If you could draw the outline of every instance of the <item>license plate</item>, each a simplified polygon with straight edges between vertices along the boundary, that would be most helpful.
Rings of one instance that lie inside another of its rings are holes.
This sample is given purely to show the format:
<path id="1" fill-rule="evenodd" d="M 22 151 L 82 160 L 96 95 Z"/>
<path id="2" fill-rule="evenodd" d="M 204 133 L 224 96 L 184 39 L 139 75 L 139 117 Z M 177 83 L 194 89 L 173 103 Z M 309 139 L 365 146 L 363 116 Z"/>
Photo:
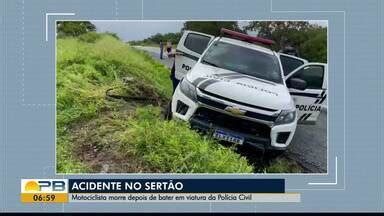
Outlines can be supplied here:
<path id="1" fill-rule="evenodd" d="M 216 130 L 213 134 L 213 137 L 219 140 L 221 140 L 237 144 L 241 144 L 240 145 L 244 143 L 244 138 L 239 136 L 233 135 L 226 132 L 220 130 Z"/>

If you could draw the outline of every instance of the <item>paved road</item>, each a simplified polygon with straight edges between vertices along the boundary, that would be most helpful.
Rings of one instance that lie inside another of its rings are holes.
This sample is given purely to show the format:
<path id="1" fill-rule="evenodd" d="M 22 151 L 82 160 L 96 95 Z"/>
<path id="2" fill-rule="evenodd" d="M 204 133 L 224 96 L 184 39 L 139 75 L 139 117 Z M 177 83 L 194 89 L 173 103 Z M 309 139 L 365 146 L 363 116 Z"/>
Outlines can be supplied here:
<path id="1" fill-rule="evenodd" d="M 305 172 L 314 173 L 327 173 L 327 109 L 323 107 L 323 109 L 316 124 L 314 125 L 298 125 L 296 132 L 287 152 L 283 154 L 288 158 L 294 160 L 298 163 L 303 167 Z M 169 59 L 164 54 L 164 59 L 162 60 L 159 59 L 159 48 L 151 47 L 135 46 L 135 48 L 146 51 L 157 60 L 165 65 L 169 68 L 171 68 L 173 63 L 173 59 Z"/>
<path id="2" fill-rule="evenodd" d="M 327 109 L 323 108 L 321 112 L 318 120 L 315 125 L 298 125 L 296 132 L 287 152 L 285 153 L 287 157 L 295 160 L 304 167 L 306 172 L 317 173 L 327 173 Z"/>
<path id="3" fill-rule="evenodd" d="M 139 46 L 135 46 L 133 47 L 147 52 L 152 56 L 152 57 L 165 65 L 169 68 L 172 68 L 174 58 L 168 58 L 165 52 L 163 54 L 163 59 L 160 59 L 160 48 L 158 47 L 153 47 Z"/>

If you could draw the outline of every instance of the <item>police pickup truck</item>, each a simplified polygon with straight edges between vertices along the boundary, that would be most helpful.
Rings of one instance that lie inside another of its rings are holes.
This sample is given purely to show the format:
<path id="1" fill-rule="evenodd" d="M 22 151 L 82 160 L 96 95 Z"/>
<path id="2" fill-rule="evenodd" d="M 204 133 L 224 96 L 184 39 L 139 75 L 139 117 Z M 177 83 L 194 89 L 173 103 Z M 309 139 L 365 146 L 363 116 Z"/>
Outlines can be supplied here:
<path id="1" fill-rule="evenodd" d="M 219 37 L 192 31 L 184 31 L 177 47 L 175 61 L 175 74 L 177 79 L 181 80 L 174 93 L 171 104 L 172 117 L 190 122 L 192 128 L 208 133 L 217 139 L 239 144 L 248 144 L 266 150 L 285 150 L 291 142 L 298 123 L 315 123 L 327 96 L 327 65 L 320 63 L 310 63 L 303 59 L 289 55 L 275 52 L 265 46 L 273 44 L 273 41 L 236 32 L 222 28 L 222 33 Z"/>

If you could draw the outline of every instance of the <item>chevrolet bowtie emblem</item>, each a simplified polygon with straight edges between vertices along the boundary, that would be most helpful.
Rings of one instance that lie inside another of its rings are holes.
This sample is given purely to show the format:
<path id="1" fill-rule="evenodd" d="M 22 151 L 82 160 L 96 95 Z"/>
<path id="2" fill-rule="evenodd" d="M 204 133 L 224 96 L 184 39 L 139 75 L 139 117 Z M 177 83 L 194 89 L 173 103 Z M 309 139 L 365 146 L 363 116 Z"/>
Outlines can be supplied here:
<path id="1" fill-rule="evenodd" d="M 241 109 L 237 107 L 227 106 L 225 109 L 225 111 L 229 112 L 234 115 L 244 115 L 246 111 Z"/>

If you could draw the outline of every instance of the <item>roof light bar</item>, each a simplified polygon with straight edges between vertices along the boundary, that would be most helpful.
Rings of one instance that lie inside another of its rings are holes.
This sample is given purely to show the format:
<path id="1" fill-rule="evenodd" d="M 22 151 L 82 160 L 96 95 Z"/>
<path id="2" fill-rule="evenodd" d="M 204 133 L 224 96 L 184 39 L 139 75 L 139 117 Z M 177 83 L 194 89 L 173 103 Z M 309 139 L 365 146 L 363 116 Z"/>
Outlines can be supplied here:
<path id="1" fill-rule="evenodd" d="M 236 39 L 244 41 L 251 43 L 259 43 L 270 46 L 271 45 L 275 44 L 275 41 L 259 37 L 253 36 L 248 35 L 243 33 L 238 32 L 223 28 L 221 28 L 221 36 L 225 36 Z"/>

